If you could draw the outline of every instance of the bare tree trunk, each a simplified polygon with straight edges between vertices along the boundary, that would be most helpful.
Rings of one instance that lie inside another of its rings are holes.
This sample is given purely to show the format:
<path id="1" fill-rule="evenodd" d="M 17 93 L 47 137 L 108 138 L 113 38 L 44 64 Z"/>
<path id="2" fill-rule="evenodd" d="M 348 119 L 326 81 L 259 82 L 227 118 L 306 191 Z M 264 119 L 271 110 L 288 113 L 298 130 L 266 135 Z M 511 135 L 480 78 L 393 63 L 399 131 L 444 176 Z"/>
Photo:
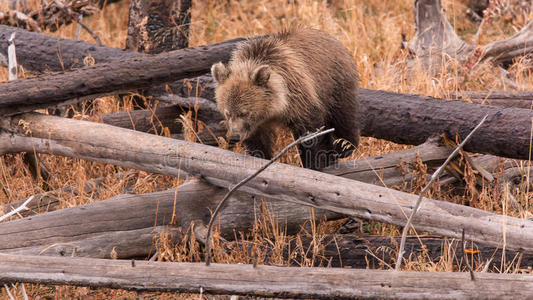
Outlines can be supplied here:
<path id="1" fill-rule="evenodd" d="M 8 255 L 0 254 L 0 281 L 61 285 L 76 285 L 96 287 L 120 288 L 141 291 L 166 291 L 196 293 L 248 295 L 265 297 L 304 298 L 332 298 L 341 299 L 366 298 L 450 299 L 495 298 L 499 299 L 532 297 L 533 284 L 530 275 L 483 273 L 476 273 L 476 281 L 470 281 L 468 273 L 436 272 L 405 272 L 327 268 L 300 268 L 230 264 L 214 264 L 207 266 L 202 263 L 181 263 L 107 260 L 97 259 Z"/>
<path id="2" fill-rule="evenodd" d="M 188 47 L 189 25 L 190 27 L 191 15 L 190 10 L 192 6 L 192 0 L 131 0 L 128 28 L 128 36 L 126 42 L 126 48 L 130 50 L 152 54 L 171 51 Z"/>
<path id="3" fill-rule="evenodd" d="M 1 153 L 33 150 L 40 152 L 114 164 L 172 176 L 185 176 L 185 174 L 201 174 L 203 178 L 211 184 L 225 188 L 236 183 L 249 175 L 266 162 L 260 159 L 231 152 L 218 148 L 166 138 L 101 124 L 36 114 L 25 114 L 11 120 L 5 120 L 3 124 L 10 123 L 12 127 L 3 127 L 11 132 L 16 132 L 19 124 L 24 124 L 23 132 L 31 132 L 32 137 L 27 137 L 16 134 L 3 134 L 0 144 Z M 417 197 L 413 195 L 348 179 L 287 165 L 275 163 L 241 188 L 245 192 L 260 196 L 270 197 L 323 209 L 352 216 L 403 225 Z M 451 203 L 425 199 L 413 222 L 415 228 L 437 234 L 459 238 L 464 228 L 466 239 L 500 247 L 505 239 L 506 249 L 517 250 L 533 254 L 533 222 L 510 217 L 502 217 L 492 213 Z"/>

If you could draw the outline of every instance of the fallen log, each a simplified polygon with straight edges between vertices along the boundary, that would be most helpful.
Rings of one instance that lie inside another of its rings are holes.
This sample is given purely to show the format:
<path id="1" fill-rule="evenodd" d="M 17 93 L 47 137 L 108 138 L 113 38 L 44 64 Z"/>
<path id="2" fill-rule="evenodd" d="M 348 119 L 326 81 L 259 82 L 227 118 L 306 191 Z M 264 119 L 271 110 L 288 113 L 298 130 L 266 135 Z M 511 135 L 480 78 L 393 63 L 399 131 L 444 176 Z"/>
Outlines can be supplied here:
<path id="1" fill-rule="evenodd" d="M 176 96 L 167 95 L 167 102 L 175 104 L 168 106 L 158 106 L 153 109 L 127 111 L 111 113 L 97 116 L 103 123 L 144 132 L 160 134 L 165 126 L 173 134 L 179 134 L 183 133 L 183 120 L 179 116 L 186 115 L 190 112 L 191 116 L 187 117 L 190 121 L 189 125 L 193 127 L 188 129 L 198 132 L 197 140 L 203 144 L 218 145 L 219 142 L 217 137 L 226 137 L 226 128 L 220 124 L 222 117 L 218 111 L 216 105 L 211 101 L 201 98 L 184 98 Z M 229 142 L 236 142 L 234 139 Z"/>
<path id="2" fill-rule="evenodd" d="M 141 291 L 166 291 L 196 293 L 244 295 L 284 298 L 391 298 L 424 299 L 521 298 L 533 297 L 533 280 L 530 275 L 483 273 L 475 273 L 475 281 L 470 280 L 467 273 L 396 272 L 392 271 L 327 268 L 299 268 L 226 264 L 214 264 L 207 266 L 202 263 L 178 263 L 110 260 L 79 258 L 25 256 L 0 254 L 0 282 L 16 282 L 58 285 L 74 285 L 96 287 L 118 288 Z"/>
<path id="3" fill-rule="evenodd" d="M 405 257 L 409 260 L 436 263 L 446 261 L 467 271 L 464 259 L 465 252 L 470 264 L 475 269 L 500 270 L 512 265 L 524 270 L 533 267 L 533 255 L 519 253 L 512 251 L 504 251 L 498 248 L 490 247 L 475 243 L 466 242 L 466 251 L 463 251 L 462 240 L 450 239 L 434 236 L 411 236 L 406 239 L 405 247 L 406 251 Z M 401 237 L 366 236 L 350 235 L 329 235 L 325 237 L 319 237 L 320 244 L 318 247 L 323 250 L 318 252 L 315 266 L 347 267 L 363 269 L 391 268 L 395 263 Z M 315 244 L 312 237 L 303 237 L 302 244 L 304 249 L 312 249 Z M 290 248 L 295 250 L 298 244 L 293 240 Z M 308 258 L 311 258 L 313 251 L 308 251 Z M 294 257 L 295 265 L 300 257 Z"/>
<path id="4" fill-rule="evenodd" d="M 58 256 L 85 256 L 105 258 L 111 258 L 113 250 L 117 258 L 144 257 L 149 254 L 153 241 L 154 233 L 160 233 L 169 224 L 186 229 L 193 224 L 200 225 L 208 223 L 211 211 L 225 195 L 225 189 L 218 188 L 198 180 L 191 180 L 174 189 L 146 194 L 123 194 L 110 199 L 11 221 L 0 224 L 0 252 L 36 255 L 40 254 Z M 223 237 L 233 239 L 238 231 L 246 231 L 252 227 L 261 208 L 261 201 L 252 195 L 244 193 L 237 193 L 222 210 L 220 216 L 220 232 Z M 308 207 L 269 198 L 267 208 L 273 212 L 272 218 L 281 226 L 285 226 L 289 235 L 299 231 L 301 227 L 310 217 L 310 211 Z M 333 219 L 343 217 L 328 211 L 318 210 L 316 214 L 317 218 L 328 218 Z"/>
<path id="5" fill-rule="evenodd" d="M 160 234 L 171 233 L 170 237 L 175 241 L 181 240 L 182 236 L 179 226 L 189 227 L 187 220 L 183 221 L 182 217 L 194 215 L 194 210 L 188 205 L 201 199 L 205 209 L 212 208 L 223 193 L 209 197 L 207 191 L 213 188 L 199 181 L 189 181 L 176 189 L 141 195 L 120 195 L 107 200 L 5 223 L 0 225 L 0 252 L 13 254 L 126 259 L 133 258 L 145 258 L 154 254 L 154 242 Z M 312 237 L 303 237 L 299 241 L 292 239 L 289 248 L 293 251 L 299 247 L 304 251 L 317 246 L 321 249 L 315 257 L 315 266 L 366 268 L 386 267 L 394 264 L 400 237 L 363 236 L 351 235 L 331 235 L 326 237 L 319 237 L 319 246 Z M 463 249 L 459 242 L 432 236 L 412 236 L 407 239 L 405 257 L 425 257 L 436 264 L 445 255 L 455 265 L 463 265 Z M 229 200 L 231 204 L 222 211 L 220 223 L 221 235 L 230 241 L 234 238 L 236 229 L 247 230 L 253 226 L 254 219 L 258 217 L 256 211 L 261 211 L 261 204 L 242 193 Z M 289 203 L 272 199 L 266 201 L 267 212 L 279 226 L 286 228 L 286 234 L 295 234 L 310 216 L 310 211 L 306 208 Z M 517 253 L 480 245 L 468 245 L 471 264 L 484 266 L 490 260 L 490 266 L 501 268 L 503 262 L 517 262 Z M 533 255 L 521 255 L 519 266 L 525 268 L 533 266 Z M 314 214 L 316 219 L 328 218 L 333 219 L 340 216 L 318 209 Z M 178 222 L 170 227 L 164 223 L 174 215 L 174 206 Z M 288 264 L 298 265 L 301 256 L 292 254 Z M 239 247 L 248 249 L 250 245 L 235 242 Z M 148 212 L 143 217 L 136 213 L 139 209 Z M 83 219 L 92 226 L 85 226 L 78 221 Z M 310 260 L 314 252 L 308 250 L 307 255 Z M 289 252 L 284 252 L 285 258 L 289 259 Z M 195 222 L 205 222 L 209 221 L 199 219 Z"/>
<path id="6" fill-rule="evenodd" d="M 215 62 L 228 60 L 231 52 L 242 39 L 236 39 L 215 44 L 173 51 L 150 56 L 146 56 L 109 63 L 103 63 L 72 71 L 34 78 L 16 80 L 0 85 L 0 95 L 10 97 L 0 100 L 0 115 L 9 115 L 65 103 L 70 100 L 79 98 L 76 102 L 88 97 L 147 87 L 163 83 L 200 75 L 206 72 Z"/>
<path id="7" fill-rule="evenodd" d="M 443 101 L 439 99 L 428 97 L 417 97 L 380 91 L 367 90 L 362 103 L 364 120 L 361 132 L 363 136 L 370 136 L 391 141 L 402 144 L 420 144 L 435 134 L 444 133 L 449 137 L 454 138 L 458 135 L 464 138 L 484 115 L 488 115 L 486 122 L 464 147 L 466 151 L 478 153 L 485 153 L 499 156 L 527 160 L 530 156 L 531 128 L 531 120 L 533 116 L 533 111 L 524 109 L 495 107 L 483 105 L 469 104 L 462 101 Z"/>
<path id="8" fill-rule="evenodd" d="M 212 187 L 199 181 L 190 181 L 180 186 L 177 193 L 175 189 L 162 192 L 139 195 L 121 195 L 110 199 L 76 208 L 64 209 L 53 214 L 44 214 L 12 223 L 0 224 L 0 251 L 24 254 L 37 254 L 51 245 L 55 245 L 46 251 L 45 255 L 72 255 L 105 258 L 109 258 L 113 248 L 118 258 L 145 257 L 150 254 L 150 249 L 153 242 L 147 235 L 153 228 L 155 220 L 159 219 L 158 227 L 167 225 L 166 221 L 175 213 L 174 208 L 180 209 L 177 215 L 178 225 L 184 228 L 189 228 L 191 224 L 207 224 L 206 216 L 197 210 L 211 210 L 225 194 L 225 190 Z M 450 154 L 451 149 L 429 142 L 414 148 L 382 156 L 365 158 L 355 161 L 348 161 L 340 163 L 338 168 L 327 169 L 323 171 L 357 180 L 377 184 L 391 185 L 411 180 L 411 175 L 399 164 L 420 161 L 428 164 L 429 168 L 441 163 Z M 230 205 L 223 210 L 219 222 L 221 233 L 227 240 L 234 239 L 234 231 L 245 231 L 252 227 L 261 203 L 255 196 L 243 192 L 230 199 Z M 274 199 L 266 198 L 268 212 L 279 225 L 286 228 L 287 234 L 297 233 L 310 215 L 307 207 Z M 35 195 L 33 201 L 27 205 L 34 210 L 46 209 L 51 212 L 57 207 L 58 199 L 45 197 L 40 201 L 42 195 Z M 314 215 L 317 220 L 339 218 L 343 216 L 323 210 L 317 210 Z M 133 245 L 123 244 L 119 241 L 129 241 L 119 236 L 140 234 Z M 114 219 L 118 215 L 120 225 L 116 228 L 103 221 L 107 216 Z M 4 205 L 5 212 L 11 211 L 11 206 L 16 207 L 27 199 Z M 157 214 L 150 208 L 152 203 L 158 203 Z M 89 222 L 92 226 L 80 226 L 79 220 Z M 134 213 L 144 211 L 143 221 Z M 23 227 L 24 232 L 11 230 Z M 41 229 L 37 234 L 32 231 L 37 228 Z M 47 227 L 55 230 L 46 231 Z M 88 183 L 89 189 L 94 186 Z M 135 209 L 122 209 L 126 207 Z M 56 232 L 61 232 L 59 237 Z"/>
<path id="9" fill-rule="evenodd" d="M 533 109 L 533 91 L 461 91 L 463 92 L 452 93 L 451 98 L 463 99 L 470 102 L 480 104 L 485 104 L 494 106 L 513 107 L 527 109 Z"/>
<path id="10" fill-rule="evenodd" d="M 53 72 L 68 70 L 84 67 L 84 59 L 88 56 L 92 57 L 96 63 L 104 63 L 117 60 L 124 60 L 130 58 L 141 57 L 145 54 L 97 45 L 89 42 L 70 40 L 33 32 L 18 28 L 2 25 L 0 25 L 0 64 L 7 66 L 7 54 L 8 40 L 12 33 L 16 33 L 15 43 L 17 52 L 17 59 L 19 63 L 27 71 L 36 73 Z"/>
<path id="11" fill-rule="evenodd" d="M 10 152 L 32 151 L 91 160 L 173 176 L 198 175 L 211 184 L 225 188 L 240 181 L 267 161 L 260 159 L 227 151 L 219 148 L 181 141 L 90 122 L 73 120 L 38 114 L 24 114 L 17 117 L 4 120 L 3 127 L 13 133 L 4 133 L 0 142 L 1 153 Z M 417 197 L 413 195 L 336 176 L 283 164 L 276 163 L 242 187 L 242 191 L 249 193 L 329 210 L 337 213 L 399 225 L 403 225 Z M 457 238 L 465 231 L 466 239 L 498 247 L 505 241 L 506 249 L 533 253 L 533 222 L 500 215 L 451 203 L 425 199 L 413 222 L 415 228 L 432 233 Z M 19 124 L 24 124 L 23 133 L 15 133 Z M 23 136 L 30 131 L 32 137 Z"/>

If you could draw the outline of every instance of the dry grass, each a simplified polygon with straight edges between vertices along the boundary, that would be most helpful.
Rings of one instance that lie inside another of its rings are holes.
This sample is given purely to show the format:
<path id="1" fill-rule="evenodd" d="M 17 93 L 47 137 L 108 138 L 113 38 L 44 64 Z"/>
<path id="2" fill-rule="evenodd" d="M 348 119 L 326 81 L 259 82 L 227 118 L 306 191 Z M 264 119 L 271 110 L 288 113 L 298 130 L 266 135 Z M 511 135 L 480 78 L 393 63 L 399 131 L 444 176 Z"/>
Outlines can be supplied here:
<path id="1" fill-rule="evenodd" d="M 423 70 L 407 73 L 405 69 L 407 54 L 400 46 L 402 33 L 409 40 L 414 34 L 412 1 L 398 0 L 385 1 L 379 0 L 358 1 L 338 0 L 329 1 L 287 0 L 260 1 L 256 0 L 231 1 L 195 1 L 192 13 L 191 45 L 207 44 L 235 37 L 269 33 L 294 23 L 321 29 L 337 37 L 352 52 L 360 73 L 362 87 L 443 97 L 454 91 L 471 90 L 508 89 L 496 69 L 488 64 L 482 65 L 466 76 L 453 67 L 434 77 Z M 248 233 L 242 233 L 235 239 L 252 246 L 246 249 L 233 245 L 215 244 L 214 261 L 232 263 L 251 263 L 288 264 L 289 260 L 303 266 L 310 266 L 320 262 L 321 238 L 339 228 L 340 222 L 323 223 L 312 220 L 299 236 L 287 236 L 282 225 L 274 222 L 266 208 L 257 218 L 254 228 Z M 138 193 L 145 193 L 180 184 L 178 179 L 108 165 L 67 158 L 43 155 L 43 161 L 51 170 L 49 185 L 54 189 L 69 185 L 81 187 L 92 178 L 104 178 L 104 188 L 97 194 L 61 194 L 62 207 L 69 207 L 109 198 L 122 192 L 126 186 L 133 186 Z M 466 167 L 465 190 L 453 193 L 442 191 L 437 185 L 427 196 L 472 206 L 490 211 L 528 217 L 531 210 L 531 194 L 526 186 L 512 193 L 522 204 L 522 210 L 517 213 L 505 208 L 506 196 L 498 186 L 475 186 L 474 171 Z M 12 202 L 42 191 L 41 187 L 33 180 L 19 155 L 0 156 L 0 182 L 9 191 L 8 195 L 0 190 L 0 204 Z M 108 5 L 101 13 L 86 19 L 86 24 L 99 35 L 105 45 L 124 48 L 127 33 L 128 1 L 124 0 L 120 3 Z M 26 285 L 31 298 L 59 299 L 68 298 L 108 299 L 135 298 L 137 294 L 118 290 Z M 510 18 L 507 13 L 494 10 L 484 32 L 480 37 L 479 45 L 511 35 L 533 18 L 533 12 L 516 11 Z M 201 248 L 189 229 L 183 229 L 183 239 L 175 244 L 165 234 L 158 239 L 159 259 L 171 261 L 198 261 L 202 259 Z M 442 0 L 448 18 L 464 41 L 471 42 L 478 26 L 465 18 L 466 0 Z M 449 252 L 443 253 L 441 261 L 433 263 L 426 256 L 412 257 L 406 261 L 404 269 L 428 271 L 452 271 L 465 270 L 460 260 L 455 257 L 451 246 Z M 113 97 L 101 97 L 91 106 L 75 111 L 75 118 L 92 120 L 99 114 L 134 108 L 130 98 L 121 103 Z M 371 138 L 363 138 L 354 158 L 385 154 L 409 147 Z M 377 222 L 366 222 L 363 229 L 367 233 L 388 236 L 400 234 L 398 227 Z M 509 68 L 517 83 L 533 85 L 533 76 L 521 60 Z M 416 167 L 418 178 L 414 184 L 397 187 L 415 193 L 425 184 L 426 169 L 423 164 Z M 76 25 L 69 25 L 50 35 L 71 38 L 75 37 Z M 314 244 L 308 250 L 297 241 L 305 235 L 313 237 Z M 282 158 L 285 163 L 300 164 L 295 151 Z M 513 263 L 493 271 L 514 272 L 518 268 Z M 291 137 L 285 132 L 277 143 L 281 148 Z M 171 297 L 176 295 L 147 294 L 146 298 Z M 7 70 L 0 69 L 0 80 L 7 81 Z M 93 42 L 91 36 L 82 30 L 81 39 Z M 484 262 L 475 262 L 474 269 L 481 270 Z M 126 179 L 115 174 L 122 172 L 130 172 Z M 298 246 L 292 249 L 287 248 L 292 242 Z M 198 297 L 190 295 L 179 295 L 183 298 Z M 2 289 L 0 298 L 8 297 Z M 35 0 L 32 5 L 38 6 L 41 1 Z M 309 259 L 301 253 L 312 253 Z M 396 249 L 380 249 L 393 253 Z M 5 3 L 1 3 L 0 10 L 5 10 Z M 191 139 L 195 136 L 190 131 L 188 135 Z M 14 291 L 20 297 L 20 288 Z M 231 251 L 223 251 L 224 246 Z"/>

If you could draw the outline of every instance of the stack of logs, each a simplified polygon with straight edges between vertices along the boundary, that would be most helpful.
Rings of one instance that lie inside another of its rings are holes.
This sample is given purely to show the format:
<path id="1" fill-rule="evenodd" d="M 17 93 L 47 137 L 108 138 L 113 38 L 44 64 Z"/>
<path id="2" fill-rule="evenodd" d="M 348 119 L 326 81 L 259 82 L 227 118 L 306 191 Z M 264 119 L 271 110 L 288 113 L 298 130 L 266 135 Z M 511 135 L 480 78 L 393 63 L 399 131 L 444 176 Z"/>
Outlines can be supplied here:
<path id="1" fill-rule="evenodd" d="M 531 291 L 532 280 L 525 275 L 477 274 L 476 285 L 462 284 L 466 275 L 334 269 L 302 269 L 265 266 L 211 265 L 100 260 L 104 258 L 136 258 L 149 256 L 154 234 L 170 231 L 178 236 L 178 227 L 187 228 L 192 224 L 199 239 L 205 238 L 205 228 L 212 210 L 230 187 L 252 173 L 267 161 L 214 147 L 225 133 L 219 122 L 222 118 L 214 103 L 212 81 L 206 73 L 215 62 L 228 60 L 232 51 L 242 39 L 155 54 L 125 51 L 84 42 L 61 39 L 0 25 L 0 55 L 5 56 L 9 37 L 15 31 L 18 60 L 27 71 L 37 73 L 58 72 L 0 84 L 0 154 L 26 152 L 44 153 L 107 163 L 187 179 L 185 183 L 174 189 L 148 194 L 120 195 L 104 201 L 56 211 L 57 201 L 53 191 L 34 196 L 28 203 L 28 215 L 47 209 L 45 213 L 0 223 L 0 282 L 31 282 L 116 287 L 138 290 L 200 292 L 239 294 L 285 297 L 339 297 L 403 295 L 407 297 L 419 295 L 429 288 L 440 293 L 431 296 L 448 296 L 451 291 L 465 295 L 507 296 L 520 291 Z M 529 109 L 533 100 L 532 92 L 465 93 L 456 95 L 473 103 L 362 89 L 361 96 L 364 117 L 362 135 L 418 146 L 411 149 L 382 156 L 343 162 L 334 168 L 314 171 L 277 163 L 243 186 L 220 213 L 220 236 L 231 239 L 235 232 L 249 229 L 254 221 L 254 213 L 263 198 L 277 220 L 286 224 L 288 233 L 295 233 L 309 217 L 308 205 L 317 208 L 316 217 L 334 219 L 348 216 L 403 226 L 418 196 L 386 188 L 407 180 L 400 163 L 421 160 L 431 168 L 440 164 L 452 151 L 433 137 L 443 134 L 463 137 L 487 114 L 488 119 L 465 147 L 466 152 L 484 153 L 471 160 L 478 170 L 491 172 L 501 157 L 526 160 L 530 158 L 533 111 Z M 484 261 L 494 256 L 493 265 L 512 259 L 518 251 L 524 264 L 533 265 L 533 222 L 446 202 L 425 198 L 413 221 L 416 230 L 457 239 L 464 233 L 466 240 L 475 242 Z M 423 51 L 438 35 L 441 52 L 454 53 L 458 61 L 470 59 L 471 51 L 481 51 L 480 59 L 501 58 L 501 52 L 519 49 L 529 53 L 533 48 L 533 23 L 529 23 L 517 34 L 477 49 L 459 40 L 442 14 L 439 0 L 416 1 L 418 33 L 412 44 L 413 53 L 431 63 L 431 57 L 425 57 Z M 102 95 L 113 94 L 138 89 L 166 104 L 152 111 L 142 110 L 102 115 L 99 123 L 76 120 L 32 112 L 37 109 L 75 103 Z M 395 238 L 345 236 L 326 241 L 325 257 L 331 258 L 331 266 L 350 266 L 360 268 L 381 263 L 378 259 L 365 255 L 378 244 L 394 248 L 399 241 Z M 198 137 L 204 144 L 183 141 L 183 126 L 175 120 L 192 108 L 207 128 Z M 407 248 L 415 254 L 425 250 L 436 259 L 444 246 L 440 237 L 409 238 Z M 200 97 L 190 97 L 184 80 L 194 77 L 202 88 Z M 131 38 L 131 49 L 154 53 L 155 43 L 140 46 Z M 84 67 L 82 61 L 88 53 L 94 58 L 96 65 Z M 153 135 L 168 127 L 174 139 Z M 26 201 L 0 207 L 5 213 Z M 84 188 L 90 191 L 100 184 L 96 179 Z M 221 273 L 234 274 L 234 278 L 221 279 Z M 519 175 L 510 171 L 508 181 Z M 456 255 L 461 256 L 464 248 L 458 247 Z M 382 257 L 390 263 L 393 257 Z"/>

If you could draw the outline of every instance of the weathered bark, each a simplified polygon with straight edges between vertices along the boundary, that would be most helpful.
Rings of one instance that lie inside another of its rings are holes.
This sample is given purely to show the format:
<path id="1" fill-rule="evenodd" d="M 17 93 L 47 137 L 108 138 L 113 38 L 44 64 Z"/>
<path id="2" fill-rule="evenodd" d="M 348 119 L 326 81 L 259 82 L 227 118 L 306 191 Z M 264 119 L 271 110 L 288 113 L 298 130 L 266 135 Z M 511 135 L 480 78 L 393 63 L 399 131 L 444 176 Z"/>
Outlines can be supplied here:
<path id="1" fill-rule="evenodd" d="M 494 106 L 513 107 L 527 109 L 533 109 L 533 91 L 464 91 L 462 92 L 458 92 L 451 95 L 452 98 L 463 99 L 479 104 L 485 104 Z"/>
<path id="2" fill-rule="evenodd" d="M 202 263 L 179 263 L 109 260 L 82 258 L 48 257 L 9 255 L 1 254 L 0 259 L 0 282 L 14 282 L 118 288 L 134 290 L 221 294 L 244 295 L 291 298 L 392 298 L 421 299 L 449 299 L 496 298 L 500 299 L 525 298 L 533 296 L 533 281 L 530 275 L 483 273 L 476 273 L 476 281 L 470 281 L 468 273 L 453 273 L 403 272 L 330 268 L 299 268 L 226 264 L 214 264 L 207 266 Z"/>
<path id="3" fill-rule="evenodd" d="M 171 51 L 188 47 L 189 25 L 190 27 L 192 0 L 131 0 L 128 27 L 128 36 L 126 40 L 126 48 L 130 50 L 152 54 Z"/>
<path id="4" fill-rule="evenodd" d="M 410 43 L 409 47 L 411 51 L 415 53 L 418 58 L 426 59 L 432 56 L 441 57 L 443 53 L 452 58 L 457 58 L 465 56 L 473 50 L 473 46 L 466 43 L 459 38 L 455 32 L 451 24 L 447 21 L 446 16 L 442 13 L 441 0 L 417 0 L 414 5 L 414 9 L 416 32 L 415 36 Z"/>
<path id="5" fill-rule="evenodd" d="M 0 115 L 14 114 L 35 109 L 63 103 L 69 100 L 118 92 L 147 87 L 154 85 L 200 75 L 210 68 L 213 63 L 228 60 L 232 49 L 236 46 L 238 39 L 225 42 L 163 53 L 152 56 L 141 57 L 112 63 L 98 64 L 66 73 L 62 73 L 34 78 L 17 80 L 6 83 L 0 85 Z"/>
<path id="6" fill-rule="evenodd" d="M 410 49 L 427 67 L 438 66 L 442 67 L 441 60 L 450 58 L 455 59 L 462 64 L 466 64 L 467 69 L 471 67 L 477 62 L 483 60 L 491 60 L 495 63 L 500 64 L 510 64 L 516 58 L 527 54 L 533 52 L 533 22 L 528 22 L 519 32 L 512 36 L 503 40 L 495 41 L 480 47 L 475 47 L 465 42 L 458 37 L 452 26 L 447 20 L 442 11 L 440 0 L 417 0 L 414 7 L 415 15 L 416 34 L 409 46 Z"/>
<path id="7" fill-rule="evenodd" d="M 336 267 L 367 268 L 373 269 L 383 267 L 393 266 L 397 258 L 397 253 L 401 237 L 366 236 L 348 235 L 330 235 L 319 238 L 324 251 L 319 251 L 316 259 L 316 265 Z M 466 264 L 464 260 L 463 248 L 461 240 L 444 238 L 435 236 L 409 236 L 406 240 L 404 257 L 413 259 L 415 261 L 420 258 L 424 261 L 430 261 L 436 263 L 443 260 L 447 260 L 455 266 L 460 266 L 466 270 Z M 466 241 L 466 253 L 470 264 L 476 267 L 485 267 L 491 261 L 486 270 L 501 269 L 504 264 L 520 261 L 518 266 L 524 269 L 533 266 L 533 255 L 521 254 L 511 251 L 502 251 L 502 249 L 475 244 Z M 302 244 L 304 249 L 312 249 L 314 240 L 310 237 L 303 237 Z M 293 240 L 291 244 L 291 249 L 295 249 L 297 243 Z M 311 258 L 313 251 L 309 251 L 307 258 Z M 293 260 L 298 261 L 299 256 Z"/>
<path id="8" fill-rule="evenodd" d="M 236 183 L 249 175 L 267 161 L 260 159 L 231 152 L 218 148 L 166 138 L 101 124 L 36 114 L 25 114 L 11 120 L 11 130 L 24 123 L 24 132 L 31 132 L 33 137 L 26 137 L 15 134 L 0 139 L 0 149 L 16 152 L 34 150 L 38 152 L 74 157 L 119 165 L 172 176 L 185 176 L 185 174 L 200 174 L 208 183 L 225 188 Z M 417 197 L 409 194 L 302 168 L 276 163 L 271 166 L 241 188 L 243 192 L 312 206 L 351 216 L 381 221 L 402 226 Z M 481 210 L 450 203 L 429 199 L 425 199 L 414 220 L 414 227 L 420 230 L 451 237 L 460 237 L 463 229 L 466 233 L 466 239 L 494 246 L 501 246 L 504 240 L 507 249 L 523 251 L 527 253 L 533 253 L 533 222 L 510 217 L 505 217 Z"/>
<path id="9" fill-rule="evenodd" d="M 491 154 L 511 158 L 528 159 L 530 151 L 530 140 L 532 111 L 523 109 L 498 107 L 470 104 L 460 101 L 448 101 L 427 97 L 416 97 L 386 92 L 367 90 L 365 99 L 362 99 L 364 120 L 363 121 L 362 135 L 384 139 L 403 144 L 421 144 L 428 138 L 438 133 L 445 133 L 453 139 L 458 133 L 463 139 L 469 132 L 484 116 L 488 115 L 487 121 L 464 147 L 466 151 Z"/>
<path id="10" fill-rule="evenodd" d="M 27 31 L 23 29 L 0 25 L 0 64 L 7 66 L 7 55 L 8 39 L 13 32 L 16 32 L 16 36 L 15 43 L 17 51 L 17 59 L 20 65 L 22 65 L 26 71 L 38 73 L 61 71 L 79 68 L 84 66 L 84 58 L 88 56 L 92 57 L 96 63 L 104 63 L 117 60 L 122 60 L 144 56 L 145 54 L 108 47 L 102 46 L 87 42 L 70 40 Z"/>
<path id="11" fill-rule="evenodd" d="M 211 211 L 225 195 L 226 190 L 209 185 L 198 180 L 191 180 L 175 189 L 147 194 L 132 195 L 132 194 L 119 195 L 110 199 L 75 207 L 69 208 L 3 223 L 0 223 L 0 252 L 38 255 L 45 249 L 44 255 L 72 256 L 70 255 L 111 258 L 113 248 L 118 258 L 146 257 L 151 249 L 154 226 L 167 226 L 169 224 L 186 229 L 193 224 L 200 225 L 208 223 Z M 246 193 L 238 193 L 232 197 L 220 214 L 220 235 L 232 240 L 236 231 L 249 231 L 262 209 L 260 199 Z M 273 199 L 267 199 L 266 206 L 275 221 L 287 229 L 288 234 L 296 233 L 311 215 L 310 209 L 307 207 Z M 328 218 L 332 219 L 341 217 L 341 215 L 318 209 L 314 215 L 319 219 Z M 140 240 L 133 241 L 124 237 L 138 235 Z M 155 232 L 165 231 L 162 227 Z"/>

